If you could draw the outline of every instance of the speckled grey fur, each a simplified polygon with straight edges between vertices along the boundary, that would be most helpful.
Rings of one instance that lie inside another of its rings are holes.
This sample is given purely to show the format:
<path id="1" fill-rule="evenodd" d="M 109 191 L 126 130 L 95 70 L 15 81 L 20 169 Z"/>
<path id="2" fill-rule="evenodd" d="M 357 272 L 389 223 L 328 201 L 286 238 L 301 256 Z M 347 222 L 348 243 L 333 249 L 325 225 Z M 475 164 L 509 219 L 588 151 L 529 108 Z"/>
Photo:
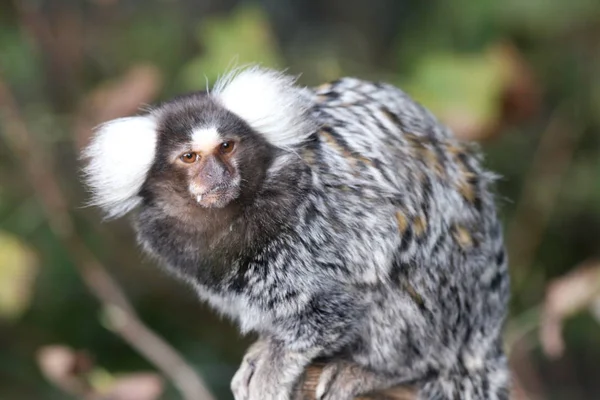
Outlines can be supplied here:
<path id="1" fill-rule="evenodd" d="M 258 332 L 261 339 L 238 373 L 232 385 L 237 400 L 288 400 L 304 367 L 317 358 L 328 358 L 333 364 L 319 385 L 318 398 L 347 400 L 360 393 L 404 383 L 417 384 L 421 399 L 508 399 L 509 376 L 500 339 L 510 290 L 502 234 L 491 190 L 494 176 L 482 169 L 477 147 L 457 141 L 432 115 L 395 87 L 346 77 L 307 92 L 313 106 L 305 117 L 315 119 L 319 128 L 302 143 L 283 149 L 264 143 L 264 178 L 247 198 L 223 218 L 226 223 L 207 238 L 195 230 L 176 200 L 157 201 L 164 173 L 159 150 L 169 142 L 160 139 L 176 124 L 191 129 L 207 122 L 230 124 L 235 118 L 215 105 L 206 106 L 206 95 L 199 94 L 177 99 L 153 111 L 161 117 L 157 158 L 141 192 L 142 204 L 135 218 L 140 244 L 173 272 L 194 286 L 201 298 L 238 323 L 243 332 Z"/>

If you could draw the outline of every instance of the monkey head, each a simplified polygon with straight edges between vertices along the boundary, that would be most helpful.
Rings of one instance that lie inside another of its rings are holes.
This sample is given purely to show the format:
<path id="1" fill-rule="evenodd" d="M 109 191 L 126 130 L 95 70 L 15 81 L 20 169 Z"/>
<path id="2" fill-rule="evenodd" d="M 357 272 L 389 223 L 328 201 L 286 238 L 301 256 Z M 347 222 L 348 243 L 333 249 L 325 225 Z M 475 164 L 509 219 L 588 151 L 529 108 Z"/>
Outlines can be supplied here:
<path id="1" fill-rule="evenodd" d="M 160 205 L 168 213 L 179 216 L 182 212 L 188 216 L 196 215 L 204 209 L 235 207 L 241 202 L 248 200 L 256 193 L 276 149 L 240 118 L 217 103 L 205 93 L 198 93 L 163 104 L 157 114 L 156 155 L 140 194 Z"/>
<path id="2" fill-rule="evenodd" d="M 316 130 L 309 113 L 310 103 L 302 88 L 295 86 L 293 78 L 272 71 L 252 68 L 235 72 L 218 82 L 211 92 L 199 92 L 177 97 L 150 110 L 147 114 L 114 120 L 100 126 L 84 155 L 90 160 L 85 170 L 87 183 L 93 194 L 92 203 L 104 209 L 109 218 L 120 217 L 145 201 L 163 209 L 166 214 L 188 221 L 219 210 L 234 209 L 251 200 L 259 188 L 269 166 L 278 153 L 301 142 Z"/>

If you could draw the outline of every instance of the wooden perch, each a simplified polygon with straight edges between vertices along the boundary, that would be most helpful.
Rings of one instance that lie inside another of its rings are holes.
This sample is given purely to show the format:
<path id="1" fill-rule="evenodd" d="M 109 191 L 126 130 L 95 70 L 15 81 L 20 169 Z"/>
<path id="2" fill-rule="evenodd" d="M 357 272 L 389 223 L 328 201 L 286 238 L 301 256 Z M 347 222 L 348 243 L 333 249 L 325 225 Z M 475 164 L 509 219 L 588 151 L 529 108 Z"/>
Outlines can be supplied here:
<path id="1" fill-rule="evenodd" d="M 399 386 L 397 387 L 372 393 L 367 395 L 363 395 L 355 398 L 355 400 L 417 400 L 418 396 L 417 389 L 412 386 Z M 298 390 L 296 399 L 305 400 L 315 400 L 315 393 L 319 378 L 323 369 L 324 364 L 314 364 L 309 366 L 305 374 L 304 379 Z M 530 400 L 530 398 L 518 379 L 513 374 L 510 393 L 510 400 Z"/>
<path id="2" fill-rule="evenodd" d="M 417 400 L 417 393 L 415 388 L 408 386 L 404 387 L 398 387 L 358 397 L 354 400 Z M 323 364 L 317 365 L 310 365 L 307 370 L 302 384 L 299 389 L 300 392 L 297 398 L 304 400 L 315 400 L 315 393 L 319 378 L 323 369 Z"/>

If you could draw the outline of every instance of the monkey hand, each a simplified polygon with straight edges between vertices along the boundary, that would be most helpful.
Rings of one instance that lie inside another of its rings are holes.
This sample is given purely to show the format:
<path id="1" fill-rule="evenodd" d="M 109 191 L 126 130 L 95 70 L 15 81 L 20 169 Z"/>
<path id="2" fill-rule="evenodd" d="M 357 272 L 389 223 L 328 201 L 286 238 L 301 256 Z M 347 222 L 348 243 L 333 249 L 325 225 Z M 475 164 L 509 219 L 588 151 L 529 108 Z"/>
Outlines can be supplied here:
<path id="1" fill-rule="evenodd" d="M 240 367 L 234 376 L 231 385 L 235 400 L 292 400 L 295 385 L 301 377 L 306 366 L 312 358 L 305 354 L 292 351 L 270 341 L 262 339 L 252 345 L 247 352 Z"/>

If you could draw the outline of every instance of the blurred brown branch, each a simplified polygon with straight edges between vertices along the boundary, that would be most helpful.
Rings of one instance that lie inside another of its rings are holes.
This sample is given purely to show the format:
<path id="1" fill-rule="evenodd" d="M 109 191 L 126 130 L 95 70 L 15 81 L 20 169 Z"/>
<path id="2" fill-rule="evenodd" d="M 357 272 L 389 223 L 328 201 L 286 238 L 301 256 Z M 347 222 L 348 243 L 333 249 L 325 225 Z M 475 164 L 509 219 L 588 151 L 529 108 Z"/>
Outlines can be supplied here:
<path id="1" fill-rule="evenodd" d="M 77 234 L 75 230 L 68 203 L 60 188 L 52 162 L 29 131 L 13 96 L 0 73 L 0 108 L 2 115 L 0 122 L 0 129 L 5 141 L 18 160 L 22 163 L 25 175 L 42 205 L 52 231 L 61 241 L 69 253 L 77 270 L 81 275 L 85 284 L 107 310 L 108 321 L 113 330 L 141 354 L 153 363 L 165 376 L 169 377 L 182 394 L 186 400 L 207 400 L 213 398 L 206 388 L 204 382 L 175 350 L 141 321 L 122 290 Z"/>

